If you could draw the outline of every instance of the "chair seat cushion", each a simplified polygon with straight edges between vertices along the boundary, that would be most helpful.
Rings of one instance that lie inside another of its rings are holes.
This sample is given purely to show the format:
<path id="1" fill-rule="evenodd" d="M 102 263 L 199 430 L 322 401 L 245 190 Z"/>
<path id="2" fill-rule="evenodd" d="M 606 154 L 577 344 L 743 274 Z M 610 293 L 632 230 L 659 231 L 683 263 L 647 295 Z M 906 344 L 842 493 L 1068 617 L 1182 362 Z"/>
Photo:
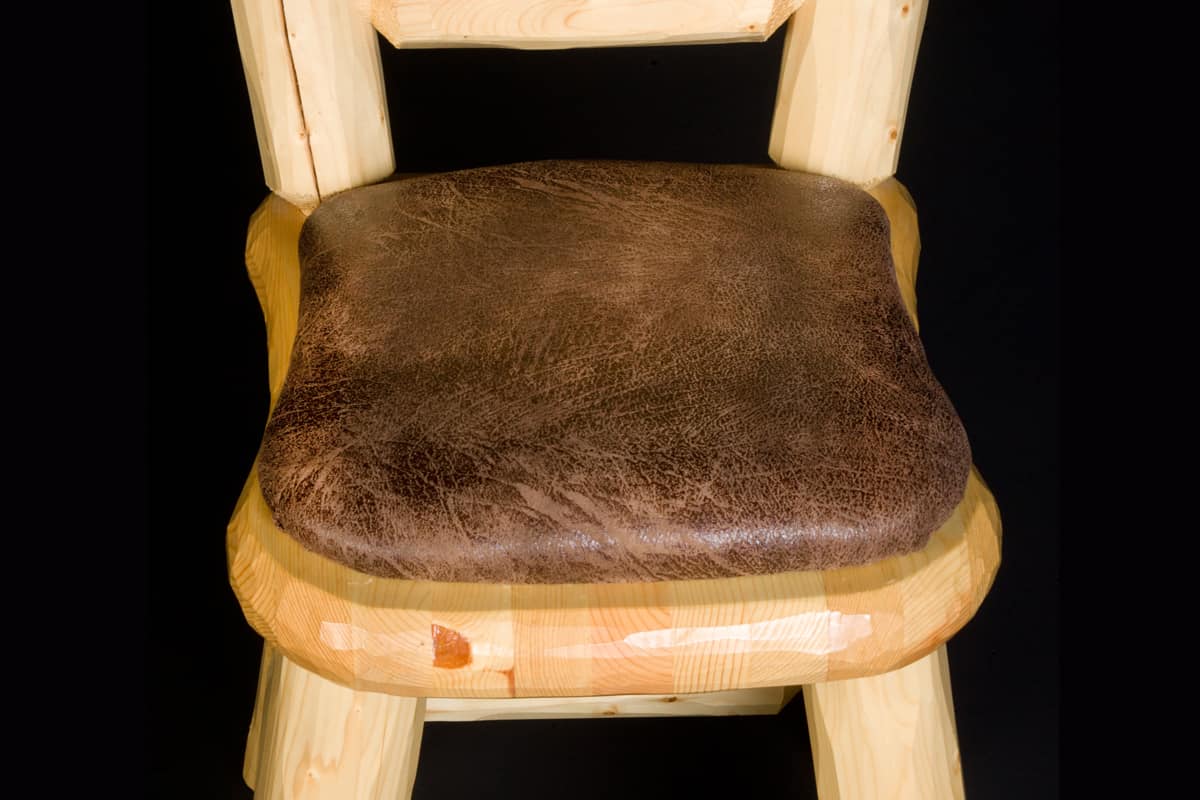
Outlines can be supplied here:
<path id="1" fill-rule="evenodd" d="M 586 161 L 544 161 L 426 176 L 346 191 L 322 204 L 302 227 L 300 321 L 288 374 L 264 437 L 259 463 L 262 491 L 278 526 L 311 550 L 372 575 L 463 582 L 528 583 L 644 582 L 764 574 L 861 564 L 922 548 L 963 496 L 971 459 L 965 432 L 929 366 L 898 289 L 889 244 L 889 219 L 871 195 L 843 181 L 768 167 Z"/>

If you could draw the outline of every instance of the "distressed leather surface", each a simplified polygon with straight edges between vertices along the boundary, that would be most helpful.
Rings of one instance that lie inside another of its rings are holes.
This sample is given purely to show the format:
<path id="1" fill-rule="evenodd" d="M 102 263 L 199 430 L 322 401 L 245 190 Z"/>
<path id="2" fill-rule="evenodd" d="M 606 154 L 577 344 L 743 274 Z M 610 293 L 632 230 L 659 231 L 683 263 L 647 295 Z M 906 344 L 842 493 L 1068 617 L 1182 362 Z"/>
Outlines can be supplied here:
<path id="1" fill-rule="evenodd" d="M 521 583 L 634 582 L 762 574 L 860 564 L 922 548 L 963 496 L 971 457 L 962 425 L 929 366 L 896 287 L 885 212 L 868 194 L 845 182 L 767 167 L 546 161 L 428 176 L 348 191 L 329 200 L 308 219 L 301 234 L 302 296 L 294 358 L 259 454 L 262 491 L 278 525 L 311 550 L 373 575 L 450 581 Z"/>

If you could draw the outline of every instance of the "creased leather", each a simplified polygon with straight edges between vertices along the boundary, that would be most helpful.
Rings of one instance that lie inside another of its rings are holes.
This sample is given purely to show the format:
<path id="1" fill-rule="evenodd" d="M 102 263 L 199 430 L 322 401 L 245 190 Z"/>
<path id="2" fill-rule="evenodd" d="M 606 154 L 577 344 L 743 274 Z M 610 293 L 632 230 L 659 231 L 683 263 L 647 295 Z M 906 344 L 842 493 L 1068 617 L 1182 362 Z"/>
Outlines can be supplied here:
<path id="1" fill-rule="evenodd" d="M 922 548 L 963 496 L 971 458 L 965 431 L 929 367 L 896 285 L 885 212 L 866 192 L 839 180 L 767 167 L 614 162 L 545 161 L 435 175 L 351 190 L 332 198 L 312 213 L 301 233 L 302 294 L 298 333 L 286 383 L 266 430 L 259 465 L 263 495 L 280 527 L 313 551 L 372 575 L 446 581 L 517 583 L 637 582 L 763 574 L 861 564 Z"/>

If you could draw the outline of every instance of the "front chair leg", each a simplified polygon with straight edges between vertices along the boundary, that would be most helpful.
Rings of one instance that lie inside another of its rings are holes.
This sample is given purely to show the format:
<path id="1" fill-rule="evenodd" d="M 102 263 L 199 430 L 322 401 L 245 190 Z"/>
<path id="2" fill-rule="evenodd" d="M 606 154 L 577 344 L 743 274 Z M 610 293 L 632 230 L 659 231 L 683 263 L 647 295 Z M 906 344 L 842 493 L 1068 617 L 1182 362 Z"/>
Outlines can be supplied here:
<path id="1" fill-rule="evenodd" d="M 292 663 L 267 643 L 264 648 L 257 699 L 248 742 L 244 771 L 246 783 L 255 789 L 255 800 L 407 800 L 411 797 L 424 723 L 425 699 L 357 691 L 335 684 Z"/>
<path id="2" fill-rule="evenodd" d="M 881 675 L 805 686 L 803 690 L 820 800 L 909 800 L 938 800 L 964 797 L 960 757 L 956 733 L 946 649 L 944 644 L 929 655 L 901 669 Z"/>

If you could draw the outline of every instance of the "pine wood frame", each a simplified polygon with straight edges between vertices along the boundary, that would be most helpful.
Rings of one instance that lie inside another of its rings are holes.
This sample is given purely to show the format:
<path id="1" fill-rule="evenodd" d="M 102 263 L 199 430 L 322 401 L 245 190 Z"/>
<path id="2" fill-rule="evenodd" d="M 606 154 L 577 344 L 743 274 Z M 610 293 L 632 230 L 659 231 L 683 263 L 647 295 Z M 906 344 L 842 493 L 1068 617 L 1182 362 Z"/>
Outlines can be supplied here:
<path id="1" fill-rule="evenodd" d="M 724 580 L 581 586 L 486 586 L 377 579 L 308 553 L 271 523 L 252 470 L 228 530 L 230 579 L 249 622 L 266 640 L 244 776 L 260 797 L 394 798 L 411 792 L 423 721 L 580 716 L 775 713 L 803 686 L 820 797 L 962 797 L 962 783 L 944 643 L 977 611 L 1000 563 L 1000 523 L 993 497 L 974 470 L 962 503 L 923 552 L 858 568 Z M 399 46 L 497 45 L 536 48 L 765 38 L 790 14 L 768 153 L 782 167 L 831 175 L 857 183 L 874 195 L 889 215 L 898 281 L 914 322 L 919 233 L 912 198 L 893 177 L 926 6 L 924 0 L 692 0 L 700 12 L 681 20 L 669 0 L 633 4 L 601 25 L 576 25 L 556 9 L 581 7 L 580 0 L 541 3 L 536 18 L 521 13 L 529 0 L 494 2 L 486 14 L 458 14 L 466 0 L 232 0 L 267 186 L 273 191 L 251 220 L 246 262 L 267 319 L 272 403 L 282 385 L 295 328 L 300 285 L 295 243 L 304 219 L 326 196 L 389 177 L 394 164 L 376 28 Z M 467 663 L 436 663 L 449 635 L 473 648 Z"/>

